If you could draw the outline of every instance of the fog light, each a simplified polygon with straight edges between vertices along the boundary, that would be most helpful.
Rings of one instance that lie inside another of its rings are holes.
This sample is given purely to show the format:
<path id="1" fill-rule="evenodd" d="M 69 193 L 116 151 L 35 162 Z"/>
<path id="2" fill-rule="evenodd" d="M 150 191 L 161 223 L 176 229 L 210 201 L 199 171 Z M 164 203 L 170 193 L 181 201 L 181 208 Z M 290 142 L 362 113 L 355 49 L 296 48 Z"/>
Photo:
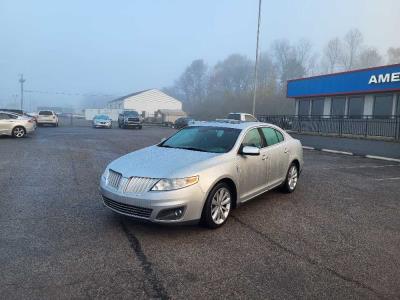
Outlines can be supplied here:
<path id="1" fill-rule="evenodd" d="M 175 220 L 179 219 L 183 216 L 185 209 L 184 207 L 176 207 L 178 208 L 167 209 L 160 211 L 158 215 L 157 214 L 157 219 L 162 220 Z"/>

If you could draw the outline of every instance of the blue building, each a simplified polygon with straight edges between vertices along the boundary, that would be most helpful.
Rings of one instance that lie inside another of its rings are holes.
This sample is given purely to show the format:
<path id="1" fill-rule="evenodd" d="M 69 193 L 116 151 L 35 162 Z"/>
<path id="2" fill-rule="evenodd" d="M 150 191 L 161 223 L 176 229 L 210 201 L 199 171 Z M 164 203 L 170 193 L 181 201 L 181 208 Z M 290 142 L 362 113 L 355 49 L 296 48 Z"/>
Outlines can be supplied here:
<path id="1" fill-rule="evenodd" d="M 389 117 L 395 115 L 400 115 L 400 64 L 396 64 L 365 69 L 356 70 L 311 77 L 289 80 L 287 84 L 287 97 L 296 99 L 296 115 L 301 116 L 336 116 L 352 118 L 361 118 L 364 116 L 370 116 L 380 118 Z"/>

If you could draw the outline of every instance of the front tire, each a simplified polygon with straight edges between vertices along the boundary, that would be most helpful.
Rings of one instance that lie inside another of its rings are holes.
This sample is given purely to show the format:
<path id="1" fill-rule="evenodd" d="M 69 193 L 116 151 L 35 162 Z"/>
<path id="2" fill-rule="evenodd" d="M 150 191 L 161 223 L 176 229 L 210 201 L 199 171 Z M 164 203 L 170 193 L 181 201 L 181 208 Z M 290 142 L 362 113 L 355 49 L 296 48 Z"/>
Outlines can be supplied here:
<path id="1" fill-rule="evenodd" d="M 232 193 L 229 186 L 225 183 L 221 182 L 214 187 L 210 192 L 205 203 L 202 214 L 202 224 L 209 228 L 213 229 L 217 228 L 221 226 L 225 223 L 229 216 L 230 211 L 232 206 Z"/>
<path id="2" fill-rule="evenodd" d="M 12 132 L 12 136 L 16 138 L 20 138 L 24 137 L 26 133 L 24 128 L 20 126 L 18 126 L 14 128 Z"/>
<path id="3" fill-rule="evenodd" d="M 285 181 L 282 186 L 282 188 L 283 192 L 288 193 L 292 193 L 296 189 L 298 180 L 299 171 L 297 165 L 294 163 L 292 163 L 289 168 L 287 173 Z"/>

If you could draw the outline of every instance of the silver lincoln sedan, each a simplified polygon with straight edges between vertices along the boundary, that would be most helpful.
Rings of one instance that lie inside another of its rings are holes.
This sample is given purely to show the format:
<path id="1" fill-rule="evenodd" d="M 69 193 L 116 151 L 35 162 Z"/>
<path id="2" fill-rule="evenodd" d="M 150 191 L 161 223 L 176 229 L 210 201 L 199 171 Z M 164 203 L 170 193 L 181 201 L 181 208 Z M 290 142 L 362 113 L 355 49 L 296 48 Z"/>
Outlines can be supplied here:
<path id="1" fill-rule="evenodd" d="M 217 228 L 225 223 L 232 209 L 253 198 L 269 190 L 278 187 L 289 194 L 295 190 L 303 164 L 303 154 L 301 142 L 293 138 L 279 127 L 270 124 L 258 122 L 244 122 L 229 120 L 222 120 L 218 122 L 197 122 L 184 128 L 160 143 L 125 155 L 115 160 L 108 165 L 101 177 L 100 188 L 105 206 L 120 214 L 161 223 L 185 223 L 200 222 L 210 228 Z"/>

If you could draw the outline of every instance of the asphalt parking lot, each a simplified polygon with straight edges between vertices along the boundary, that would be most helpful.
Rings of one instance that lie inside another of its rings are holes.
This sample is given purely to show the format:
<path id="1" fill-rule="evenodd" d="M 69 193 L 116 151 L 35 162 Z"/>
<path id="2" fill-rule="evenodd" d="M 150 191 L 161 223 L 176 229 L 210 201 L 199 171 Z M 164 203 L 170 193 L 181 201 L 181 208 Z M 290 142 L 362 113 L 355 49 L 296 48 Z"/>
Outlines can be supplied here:
<path id="1" fill-rule="evenodd" d="M 87 127 L 61 127 L 57 128 L 39 128 L 35 134 L 23 139 L 0 137 L 0 299 L 81 298 L 260 298 L 264 299 L 275 298 L 289 299 L 300 298 L 400 298 L 400 164 L 396 163 L 313 151 L 305 151 L 305 167 L 295 193 L 289 195 L 274 191 L 265 194 L 235 210 L 226 225 L 215 231 L 196 226 L 166 227 L 144 223 L 120 216 L 103 207 L 98 190 L 98 183 L 102 170 L 108 162 L 126 153 L 155 143 L 175 132 L 168 128 L 146 127 L 142 130 L 94 129 Z"/>

